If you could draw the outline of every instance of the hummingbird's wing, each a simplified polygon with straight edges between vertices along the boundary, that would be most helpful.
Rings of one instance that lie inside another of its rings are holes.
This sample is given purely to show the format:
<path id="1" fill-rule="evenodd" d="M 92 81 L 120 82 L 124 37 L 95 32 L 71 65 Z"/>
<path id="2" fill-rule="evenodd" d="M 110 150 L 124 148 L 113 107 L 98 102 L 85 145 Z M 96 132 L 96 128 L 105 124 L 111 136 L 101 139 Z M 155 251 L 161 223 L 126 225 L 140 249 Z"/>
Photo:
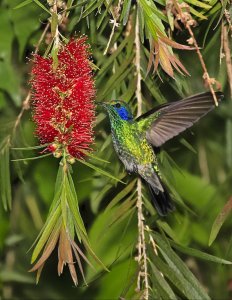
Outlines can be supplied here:
<path id="1" fill-rule="evenodd" d="M 214 108 L 214 101 L 211 92 L 206 92 L 189 97 L 182 100 L 162 105 L 155 108 L 141 116 L 136 119 L 138 128 L 140 132 L 146 132 L 146 137 L 148 142 L 156 147 L 160 146 L 173 137 L 184 131 L 186 129 L 190 127 L 202 117 Z M 216 96 L 219 101 L 224 97 L 223 92 L 216 92 Z"/>

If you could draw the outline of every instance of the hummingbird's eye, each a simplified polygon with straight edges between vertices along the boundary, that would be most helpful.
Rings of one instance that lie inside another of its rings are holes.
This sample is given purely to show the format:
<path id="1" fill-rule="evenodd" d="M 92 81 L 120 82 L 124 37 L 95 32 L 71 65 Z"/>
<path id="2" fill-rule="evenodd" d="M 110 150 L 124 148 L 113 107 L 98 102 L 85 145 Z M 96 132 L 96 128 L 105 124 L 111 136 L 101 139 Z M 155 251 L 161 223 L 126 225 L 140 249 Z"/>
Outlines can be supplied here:
<path id="1" fill-rule="evenodd" d="M 116 108 L 120 108 L 121 106 L 121 104 L 120 103 L 116 103 L 115 106 Z"/>

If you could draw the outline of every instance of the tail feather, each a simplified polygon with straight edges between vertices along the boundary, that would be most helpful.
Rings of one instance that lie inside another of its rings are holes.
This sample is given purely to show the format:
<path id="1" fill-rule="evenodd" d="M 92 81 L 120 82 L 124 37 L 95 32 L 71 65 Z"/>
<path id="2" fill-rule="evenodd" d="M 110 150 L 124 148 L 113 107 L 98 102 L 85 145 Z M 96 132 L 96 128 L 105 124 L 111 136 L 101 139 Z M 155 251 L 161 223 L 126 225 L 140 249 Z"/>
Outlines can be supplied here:
<path id="1" fill-rule="evenodd" d="M 163 185 L 163 190 L 165 191 L 161 191 L 157 189 L 154 189 L 148 182 L 148 186 L 151 194 L 151 199 L 152 203 L 156 209 L 158 214 L 161 216 L 166 216 L 167 214 L 175 209 L 175 207 L 169 194 Z"/>
<path id="2" fill-rule="evenodd" d="M 143 178 L 148 185 L 151 193 L 151 197 L 152 203 L 160 216 L 166 216 L 169 212 L 174 210 L 174 205 L 168 192 L 161 180 L 160 176 L 155 172 L 154 165 L 152 164 L 142 164 L 137 166 L 139 175 Z"/>

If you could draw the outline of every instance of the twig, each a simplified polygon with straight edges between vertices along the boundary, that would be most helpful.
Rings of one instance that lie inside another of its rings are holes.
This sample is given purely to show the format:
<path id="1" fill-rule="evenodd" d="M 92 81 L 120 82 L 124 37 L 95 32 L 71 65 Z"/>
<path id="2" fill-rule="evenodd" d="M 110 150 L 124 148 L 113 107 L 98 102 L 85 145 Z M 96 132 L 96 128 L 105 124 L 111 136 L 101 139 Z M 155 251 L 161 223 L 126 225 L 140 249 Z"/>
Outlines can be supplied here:
<path id="1" fill-rule="evenodd" d="M 139 291 L 143 290 L 143 298 L 141 299 L 148 300 L 149 298 L 149 286 L 148 275 L 147 258 L 146 247 L 145 232 L 144 219 L 142 205 L 143 205 L 142 196 L 142 183 L 140 178 L 138 178 L 137 185 L 137 204 L 136 204 L 138 212 L 137 211 L 138 219 L 138 243 L 137 247 L 138 249 L 138 253 L 137 260 L 140 268 L 139 271 L 137 281 L 137 290 Z M 144 285 L 144 289 L 142 286 L 142 279 L 143 277 Z"/>
<path id="2" fill-rule="evenodd" d="M 137 290 L 139 291 L 143 290 L 143 294 L 142 296 L 144 300 L 148 300 L 149 296 L 149 283 L 148 278 L 147 255 L 146 250 L 145 229 L 143 212 L 142 189 L 142 183 L 140 178 L 138 178 L 137 185 L 137 202 L 136 207 L 137 205 L 138 227 L 138 244 L 137 246 L 138 250 L 138 254 L 137 259 L 139 266 L 139 271 L 137 279 Z M 137 77 L 137 86 L 136 90 L 137 106 L 137 113 L 139 116 L 142 112 L 142 104 L 141 83 L 142 78 L 141 75 L 141 67 L 140 62 L 141 58 L 140 47 L 139 28 L 139 24 L 138 11 L 137 13 L 136 21 L 135 36 L 135 61 Z M 142 286 L 142 277 L 144 282 L 144 289 Z"/>
<path id="3" fill-rule="evenodd" d="M 226 61 L 226 65 L 230 90 L 231 96 L 232 94 L 232 65 L 231 56 L 231 52 L 229 44 L 228 35 L 228 27 L 222 24 L 222 31 L 223 47 Z"/>
<path id="4" fill-rule="evenodd" d="M 232 25 L 231 20 L 230 13 L 226 8 L 224 11 L 224 15 L 226 19 L 229 26 L 229 28 L 232 34 Z"/>
<path id="5" fill-rule="evenodd" d="M 108 54 L 107 53 L 111 42 L 115 31 L 115 28 L 119 26 L 118 21 L 120 15 L 119 13 L 121 8 L 121 4 L 122 0 L 119 0 L 116 10 L 116 13 L 115 18 L 113 15 L 113 20 L 111 22 L 113 23 L 113 27 L 110 35 L 109 40 L 107 44 L 106 49 L 104 51 L 104 55 Z"/>
<path id="6" fill-rule="evenodd" d="M 211 78 L 210 77 L 208 72 L 199 47 L 194 35 L 193 31 L 192 31 L 191 27 L 194 23 L 192 18 L 191 17 L 190 13 L 185 13 L 185 15 L 182 11 L 181 5 L 175 0 L 173 0 L 173 2 L 175 6 L 179 15 L 179 18 L 184 25 L 188 31 L 191 37 L 191 43 L 195 46 L 197 54 L 201 64 L 203 71 L 204 71 L 203 78 L 208 85 L 213 97 L 215 104 L 215 106 L 218 106 L 218 101 L 214 90 L 212 85 L 215 81 L 215 79 Z"/>
<path id="7" fill-rule="evenodd" d="M 223 29 L 223 22 L 222 20 L 221 35 L 220 40 L 220 44 L 219 59 L 219 63 L 221 67 L 222 61 L 222 60 L 225 56 L 225 54 L 223 52 L 223 38 L 224 40 L 223 34 L 224 30 Z"/>
<path id="8" fill-rule="evenodd" d="M 53 39 L 54 37 L 54 46 L 53 44 L 54 49 L 58 49 L 59 47 L 60 42 L 59 41 L 59 29 L 58 24 L 57 24 L 55 29 Z M 53 13 L 57 15 L 58 17 L 57 12 L 58 11 L 57 4 L 57 0 L 54 0 L 54 3 L 52 9 L 51 9 Z"/>
<path id="9" fill-rule="evenodd" d="M 149 235 L 149 239 L 152 246 L 153 250 L 156 256 L 157 255 L 158 255 L 157 247 L 155 242 L 151 234 L 151 230 L 152 231 L 148 225 L 147 224 L 145 228 Z M 162 274 L 161 272 L 160 274 Z"/>
<path id="10" fill-rule="evenodd" d="M 39 50 L 39 48 L 41 44 L 44 39 L 45 36 L 49 28 L 50 24 L 49 22 L 48 22 L 45 27 L 43 32 L 42 33 L 38 42 L 35 48 L 35 52 L 33 53 L 37 54 Z"/>
<path id="11" fill-rule="evenodd" d="M 141 56 L 140 44 L 139 27 L 139 22 L 138 11 L 137 14 L 136 19 L 135 38 L 135 45 L 136 49 L 135 58 L 136 71 L 137 77 L 137 86 L 136 90 L 137 106 L 137 116 L 140 116 L 142 113 L 142 102 L 141 83 L 142 79 L 141 74 L 141 62 L 140 64 Z"/>

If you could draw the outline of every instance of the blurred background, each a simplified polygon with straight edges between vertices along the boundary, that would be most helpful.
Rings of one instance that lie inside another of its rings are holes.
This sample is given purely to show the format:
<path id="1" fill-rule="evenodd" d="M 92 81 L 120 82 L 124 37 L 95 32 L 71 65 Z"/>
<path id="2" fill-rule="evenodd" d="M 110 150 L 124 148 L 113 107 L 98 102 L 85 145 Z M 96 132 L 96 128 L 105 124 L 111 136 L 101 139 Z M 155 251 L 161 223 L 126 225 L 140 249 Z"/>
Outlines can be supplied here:
<path id="1" fill-rule="evenodd" d="M 127 182 L 128 190 L 101 174 L 77 162 L 73 168 L 73 177 L 80 207 L 80 211 L 89 235 L 92 246 L 100 258 L 111 270 L 110 274 L 97 269 L 94 271 L 85 265 L 86 276 L 89 286 L 85 287 L 81 279 L 78 287 L 74 287 L 67 269 L 61 277 L 57 276 L 57 251 L 54 251 L 43 270 L 39 284 L 35 286 L 35 273 L 29 273 L 31 252 L 28 251 L 45 222 L 53 196 L 59 161 L 51 157 L 29 161 L 10 162 L 10 171 L 12 198 L 12 209 L 7 211 L 0 204 L 0 299 L 115 299 L 126 292 L 137 266 L 134 257 L 137 239 L 137 221 L 135 211 L 119 210 L 117 205 L 105 211 L 112 199 L 121 204 L 135 189 L 133 182 L 135 177 L 127 175 L 112 148 L 109 123 L 103 112 L 97 108 L 95 135 L 94 155 L 105 159 L 111 163 L 95 162 L 94 164 Z M 167 178 L 171 182 L 180 198 L 176 203 L 177 210 L 164 219 L 159 219 L 155 213 L 151 214 L 152 207 L 144 213 L 153 231 L 160 231 L 180 245 L 196 249 L 232 261 L 232 222 L 230 213 L 232 192 L 232 103 L 230 87 L 231 83 L 227 76 L 228 70 L 222 43 L 223 38 L 221 33 L 225 25 L 229 46 L 231 45 L 231 29 L 224 17 L 220 1 L 207 1 L 211 6 L 211 10 L 192 5 L 196 12 L 204 14 L 205 18 L 193 13 L 198 25 L 193 29 L 210 76 L 220 82 L 225 97 L 221 104 L 192 128 L 180 136 L 166 143 L 158 155 Z M 120 18 L 107 54 L 103 53 L 106 48 L 113 27 L 109 8 L 117 7 L 118 1 L 97 1 L 74 1 L 74 7 L 60 27 L 61 32 L 66 38 L 83 33 L 88 35 L 92 50 L 94 64 L 98 67 L 95 71 L 98 100 L 123 99 L 131 104 L 136 113 L 136 89 L 133 32 L 128 35 L 133 28 L 135 1 L 124 1 L 124 5 L 130 5 L 130 22 L 123 26 Z M 10 133 L 30 88 L 29 83 L 29 74 L 31 67 L 31 56 L 49 19 L 49 15 L 38 2 L 48 8 L 49 1 L 27 1 L 29 5 L 13 9 L 23 1 L 15 0 L 1 0 L 0 5 L 0 130 L 2 146 Z M 149 53 L 149 41 L 145 39 L 142 46 L 141 62 L 143 110 L 144 112 L 160 103 L 178 100 L 185 96 L 209 90 L 204 84 L 203 73 L 196 51 L 173 50 L 191 75 L 183 75 L 175 71 L 173 79 L 159 67 L 157 72 L 146 75 Z M 177 253 L 195 275 L 213 299 L 232 299 L 232 267 L 197 258 L 188 253 L 184 254 L 176 249 Z M 38 141 L 34 134 L 34 127 L 30 110 L 25 110 L 12 143 L 14 147 L 22 147 L 38 145 Z M 175 30 L 171 33 L 174 40 L 184 45 L 189 35 L 182 25 L 182 30 Z M 22 152 L 10 150 L 10 159 L 38 156 L 40 150 Z M 215 219 L 230 199 L 222 217 L 215 226 L 215 241 L 209 247 L 209 239 Z M 1 149 L 1 193 L 4 189 L 5 165 L 6 153 Z M 38 52 L 43 55 L 51 42 L 51 35 L 48 30 Z M 231 9 L 229 1 L 221 1 L 230 13 Z M 163 1 L 156 1 L 156 5 L 162 10 Z M 136 287 L 132 279 L 132 291 Z M 223 224 L 217 236 L 217 230 Z M 186 206 L 181 203 L 182 199 Z"/>

